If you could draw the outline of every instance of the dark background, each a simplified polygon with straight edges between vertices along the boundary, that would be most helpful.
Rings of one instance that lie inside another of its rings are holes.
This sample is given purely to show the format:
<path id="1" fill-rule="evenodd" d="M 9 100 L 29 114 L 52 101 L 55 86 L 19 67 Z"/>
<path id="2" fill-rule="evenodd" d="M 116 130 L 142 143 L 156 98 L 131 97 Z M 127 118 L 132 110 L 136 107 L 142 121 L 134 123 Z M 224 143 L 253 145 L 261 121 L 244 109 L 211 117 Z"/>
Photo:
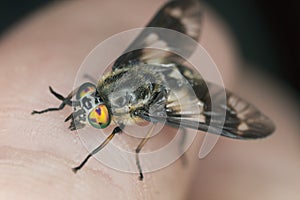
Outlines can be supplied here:
<path id="1" fill-rule="evenodd" d="M 300 77 L 298 71 L 300 64 L 298 56 L 300 56 L 298 48 L 300 44 L 299 35 L 300 37 L 300 29 L 299 24 L 300 16 L 299 3 L 295 0 L 275 1 L 267 0 L 263 1 L 255 0 L 206 0 L 206 3 L 216 10 L 223 19 L 228 23 L 239 43 L 242 54 L 246 60 L 254 64 L 277 79 L 280 83 L 284 84 L 290 88 L 299 99 L 300 95 Z M 6 29 L 22 19 L 27 15 L 35 10 L 52 2 L 54 0 L 30 0 L 24 1 L 18 0 L 0 1 L 0 37 Z"/>

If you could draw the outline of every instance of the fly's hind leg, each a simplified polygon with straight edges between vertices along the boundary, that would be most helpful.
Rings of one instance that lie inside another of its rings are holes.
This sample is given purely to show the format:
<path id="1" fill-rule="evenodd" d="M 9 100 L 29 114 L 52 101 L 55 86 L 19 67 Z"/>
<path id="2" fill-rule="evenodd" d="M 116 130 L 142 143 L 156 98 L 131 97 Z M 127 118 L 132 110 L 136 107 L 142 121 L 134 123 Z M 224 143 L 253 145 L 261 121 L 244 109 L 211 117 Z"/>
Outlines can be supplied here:
<path id="1" fill-rule="evenodd" d="M 180 137 L 179 150 L 179 155 L 181 155 L 180 159 L 182 163 L 183 166 L 186 166 L 188 163 L 187 157 L 184 151 L 184 148 L 186 140 L 186 129 L 184 128 L 180 128 L 181 134 L 180 132 L 181 136 L 180 134 L 181 139 Z"/>
<path id="2" fill-rule="evenodd" d="M 140 152 L 143 147 L 149 139 L 151 136 L 155 125 L 154 123 L 148 132 L 145 138 L 144 137 L 138 146 L 135 151 L 136 153 L 136 164 L 139 171 L 139 180 L 141 180 L 142 181 L 144 177 L 143 174 L 142 169 L 140 164 L 139 155 Z"/>
<path id="3" fill-rule="evenodd" d="M 48 108 L 44 110 L 38 111 L 34 110 L 30 113 L 33 114 L 40 114 L 51 111 L 57 111 L 61 110 L 67 105 L 72 106 L 72 102 L 73 103 L 71 100 L 74 95 L 75 95 L 76 91 L 77 90 L 73 90 L 67 97 L 64 97 L 60 94 L 59 94 L 53 90 L 51 86 L 50 85 L 49 89 L 52 94 L 57 98 L 63 102 L 57 107 L 55 108 Z"/>

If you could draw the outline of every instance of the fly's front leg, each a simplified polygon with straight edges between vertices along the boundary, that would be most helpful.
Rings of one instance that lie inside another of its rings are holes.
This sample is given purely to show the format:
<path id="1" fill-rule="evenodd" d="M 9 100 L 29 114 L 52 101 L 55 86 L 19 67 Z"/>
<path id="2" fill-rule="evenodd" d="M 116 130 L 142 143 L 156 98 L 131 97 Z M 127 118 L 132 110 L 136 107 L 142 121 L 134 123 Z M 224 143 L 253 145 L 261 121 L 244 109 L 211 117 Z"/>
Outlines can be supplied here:
<path id="1" fill-rule="evenodd" d="M 40 114 L 51 111 L 57 111 L 61 110 L 67 105 L 72 106 L 72 102 L 73 103 L 71 100 L 74 95 L 75 95 L 77 90 L 73 90 L 67 97 L 64 97 L 60 94 L 59 94 L 53 90 L 51 86 L 50 85 L 49 89 L 52 94 L 57 98 L 63 102 L 57 107 L 55 108 L 48 108 L 44 110 L 39 111 L 33 110 L 31 114 Z"/>
<path id="2" fill-rule="evenodd" d="M 108 137 L 97 147 L 90 153 L 86 156 L 86 158 L 76 167 L 71 170 L 75 173 L 83 167 L 89 159 L 90 158 L 97 153 L 107 145 L 115 135 L 116 134 L 122 132 L 122 130 L 124 127 L 124 125 L 119 125 L 121 126 L 116 127 Z"/>

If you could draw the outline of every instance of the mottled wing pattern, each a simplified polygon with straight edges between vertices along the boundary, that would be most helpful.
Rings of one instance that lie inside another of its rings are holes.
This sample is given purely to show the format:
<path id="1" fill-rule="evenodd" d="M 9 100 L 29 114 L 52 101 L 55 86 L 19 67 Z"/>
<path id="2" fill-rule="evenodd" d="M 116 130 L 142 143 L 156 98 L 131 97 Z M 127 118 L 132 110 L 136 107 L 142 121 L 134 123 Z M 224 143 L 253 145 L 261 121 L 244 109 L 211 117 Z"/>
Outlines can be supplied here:
<path id="1" fill-rule="evenodd" d="M 237 139 L 252 139 L 265 137 L 272 133 L 275 129 L 273 122 L 266 116 L 262 113 L 254 106 L 231 92 L 226 90 L 226 102 L 219 97 L 224 90 L 219 86 L 208 83 L 206 88 L 201 84 L 197 90 L 204 90 L 209 89 L 209 92 L 202 96 L 196 104 L 199 105 L 201 112 L 196 114 L 192 113 L 190 115 L 186 113 L 181 113 L 181 109 L 177 108 L 181 107 L 172 101 L 172 106 L 168 105 L 166 121 L 170 125 L 174 125 L 206 131 L 210 131 L 212 133 L 218 133 L 220 129 L 222 130 L 221 135 L 224 136 Z M 212 100 L 217 107 L 212 112 L 211 107 Z M 214 115 L 214 121 L 211 120 Z M 211 126 L 209 130 L 208 129 L 209 124 Z M 219 122 L 224 121 L 224 124 Z M 176 107 L 177 109 L 171 109 Z"/>
<path id="2" fill-rule="evenodd" d="M 141 32 L 139 36 L 135 39 L 127 49 L 124 54 L 117 59 L 113 66 L 113 70 L 124 68 L 141 62 L 148 64 L 165 64 L 174 63 L 180 72 L 189 82 L 192 87 L 195 94 L 195 99 L 188 95 L 180 97 L 181 102 L 169 95 L 169 99 L 165 107 L 165 115 L 156 115 L 153 113 L 149 113 L 145 110 L 139 110 L 138 115 L 145 120 L 160 122 L 164 121 L 169 125 L 179 127 L 191 128 L 203 131 L 208 131 L 212 133 L 217 133 L 221 130 L 221 135 L 232 138 L 239 139 L 247 139 L 264 137 L 272 133 L 275 128 L 273 122 L 255 107 L 249 103 L 232 93 L 214 84 L 209 83 L 205 83 L 201 77 L 195 76 L 188 77 L 184 73 L 191 74 L 195 73 L 182 66 L 185 60 L 171 51 L 175 48 L 174 42 L 178 38 L 167 37 L 155 29 L 150 29 Z M 200 36 L 201 28 L 202 10 L 199 1 L 195 0 L 173 0 L 162 7 L 146 27 L 159 27 L 174 30 L 187 35 L 195 40 Z M 196 46 L 192 44 L 183 42 L 180 46 L 180 55 L 187 59 L 195 50 Z M 220 97 L 222 92 L 226 92 L 225 100 Z M 198 106 L 198 112 L 193 112 L 193 106 Z M 164 50 L 150 49 L 151 46 L 158 47 Z M 211 109 L 212 101 L 218 108 Z M 184 89 L 178 93 L 184 94 L 186 92 Z M 189 106 L 191 106 L 190 112 L 188 112 Z M 224 123 L 220 123 L 225 119 Z"/>
<path id="3" fill-rule="evenodd" d="M 177 66 L 180 72 L 188 82 L 195 94 L 186 94 L 186 88 L 190 86 L 182 86 L 180 90 L 176 91 L 176 95 L 169 95 L 164 109 L 165 113 L 155 115 L 155 112 L 149 113 L 145 111 L 139 115 L 149 121 L 165 122 L 167 124 L 171 126 L 186 128 L 191 128 L 216 134 L 220 134 L 221 129 L 221 135 L 224 136 L 236 139 L 248 139 L 261 138 L 267 136 L 272 133 L 275 129 L 273 122 L 266 116 L 262 113 L 254 106 L 231 92 L 215 84 L 207 83 L 196 73 L 192 73 L 191 69 L 184 67 Z M 212 104 L 214 107 L 212 110 Z"/>
<path id="4" fill-rule="evenodd" d="M 113 66 L 113 70 L 114 70 L 130 66 L 131 64 L 140 62 L 147 63 L 181 63 L 183 60 L 178 56 L 171 53 L 172 49 L 176 48 L 172 44 L 179 41 L 174 38 L 173 34 L 167 35 L 156 29 L 150 28 L 141 32 L 139 36 L 135 39 L 127 49 L 124 54 L 117 59 Z M 201 27 L 202 11 L 199 0 L 175 0 L 168 3 L 160 9 L 153 19 L 148 23 L 146 27 L 157 27 L 170 29 L 184 34 L 196 40 L 199 38 Z M 180 54 L 186 58 L 190 56 L 196 48 L 196 44 L 187 44 L 183 41 L 182 44 L 177 44 L 180 48 Z M 161 51 L 154 49 L 142 48 L 151 46 L 169 51 Z"/>

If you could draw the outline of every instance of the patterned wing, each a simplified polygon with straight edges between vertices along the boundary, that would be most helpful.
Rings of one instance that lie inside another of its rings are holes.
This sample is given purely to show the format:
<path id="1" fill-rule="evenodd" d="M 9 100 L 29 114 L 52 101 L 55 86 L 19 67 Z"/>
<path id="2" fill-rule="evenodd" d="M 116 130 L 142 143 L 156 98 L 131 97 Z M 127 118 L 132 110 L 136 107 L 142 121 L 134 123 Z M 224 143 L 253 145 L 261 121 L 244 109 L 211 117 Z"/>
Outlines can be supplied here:
<path id="1" fill-rule="evenodd" d="M 181 112 L 178 105 L 172 103 L 172 106 L 167 105 L 168 108 L 166 120 L 169 125 L 186 127 L 205 131 L 207 131 L 210 124 L 211 128 L 209 130 L 212 133 L 217 133 L 220 128 L 222 131 L 221 135 L 224 136 L 237 139 L 252 139 L 265 137 L 271 134 L 275 129 L 273 122 L 253 105 L 242 99 L 231 92 L 226 91 L 226 101 L 222 101 L 222 98 L 218 98 L 222 91 L 221 87 L 211 84 L 207 84 L 210 92 L 205 95 L 199 100 L 198 104 L 200 107 L 201 112 L 197 114 L 192 113 L 190 114 Z M 211 109 L 211 104 L 212 100 L 217 106 L 213 112 Z M 225 118 L 224 124 L 219 123 Z M 214 121 L 211 121 L 212 117 L 214 117 Z"/>
<path id="2" fill-rule="evenodd" d="M 231 92 L 226 90 L 219 86 L 211 83 L 205 83 L 203 79 L 199 77 L 190 78 L 185 76 L 193 90 L 193 94 L 187 91 L 185 86 L 180 88 L 175 95 L 169 95 L 164 109 L 165 113 L 159 113 L 143 111 L 139 112 L 139 116 L 149 121 L 164 122 L 169 125 L 176 127 L 190 128 L 212 133 L 217 134 L 221 131 L 221 135 L 224 136 L 236 139 L 252 139 L 265 137 L 271 134 L 276 129 L 272 121 L 254 106 Z M 190 70 L 186 68 L 181 68 L 181 74 L 185 74 L 182 70 Z"/>
<path id="3" fill-rule="evenodd" d="M 175 46 L 180 46 L 180 54 L 186 58 L 190 56 L 196 48 L 196 44 L 192 43 L 180 42 L 173 34 L 167 35 L 163 32 L 154 28 L 144 29 L 140 34 L 131 44 L 127 49 L 124 54 L 117 59 L 113 66 L 113 70 L 114 70 L 129 66 L 134 63 L 142 62 L 145 63 L 181 63 L 182 59 L 178 56 L 170 52 L 173 48 L 179 49 Z M 201 27 L 202 11 L 199 0 L 174 0 L 164 5 L 146 27 L 159 27 L 173 30 L 184 34 L 196 40 L 199 38 Z M 142 47 L 148 47 L 153 46 L 169 51 L 160 51 L 156 49 L 148 49 Z M 178 42 L 174 47 L 174 42 Z"/>

